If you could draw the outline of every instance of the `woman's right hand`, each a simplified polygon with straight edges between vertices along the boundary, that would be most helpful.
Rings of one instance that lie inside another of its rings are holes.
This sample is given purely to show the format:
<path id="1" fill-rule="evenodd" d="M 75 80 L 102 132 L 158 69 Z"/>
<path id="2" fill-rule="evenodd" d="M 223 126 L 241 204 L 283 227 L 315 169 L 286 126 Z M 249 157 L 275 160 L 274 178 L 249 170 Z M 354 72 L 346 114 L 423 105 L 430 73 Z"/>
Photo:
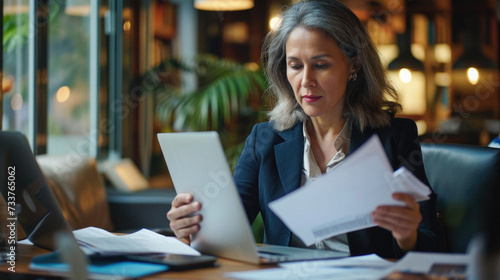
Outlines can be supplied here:
<path id="1" fill-rule="evenodd" d="M 199 223 L 202 219 L 201 215 L 197 214 L 195 215 L 193 214 L 201 209 L 201 205 L 198 201 L 193 201 L 193 195 L 186 193 L 181 193 L 176 195 L 172 203 L 171 209 L 167 212 L 166 216 L 170 223 L 170 227 L 178 238 L 189 238 L 190 235 L 198 232 L 200 228 Z"/>

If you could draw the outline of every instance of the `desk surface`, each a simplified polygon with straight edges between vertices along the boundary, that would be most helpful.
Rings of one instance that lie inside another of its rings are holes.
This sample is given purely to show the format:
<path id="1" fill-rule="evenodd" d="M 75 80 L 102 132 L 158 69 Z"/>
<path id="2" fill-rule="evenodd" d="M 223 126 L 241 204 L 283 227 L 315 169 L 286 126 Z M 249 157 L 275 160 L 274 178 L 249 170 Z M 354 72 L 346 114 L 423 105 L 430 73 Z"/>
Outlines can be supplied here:
<path id="1" fill-rule="evenodd" d="M 250 270 L 273 267 L 266 265 L 254 265 L 220 258 L 217 260 L 218 266 L 216 267 L 203 268 L 184 271 L 169 271 L 144 277 L 140 279 L 204 279 L 208 280 L 215 279 L 227 279 L 222 275 L 227 272 Z M 9 272 L 8 269 L 10 265 L 4 263 L 0 263 L 0 273 L 8 272 L 14 274 L 23 274 L 49 276 L 64 276 L 60 273 L 42 271 L 30 270 L 29 267 L 29 263 L 34 256 L 49 253 L 47 250 L 35 246 L 19 244 L 16 254 L 17 255 L 15 272 Z"/>
<path id="2" fill-rule="evenodd" d="M 196 269 L 184 271 L 167 271 L 160 273 L 154 274 L 140 278 L 148 280 L 157 279 L 189 279 L 193 280 L 200 279 L 208 280 L 229 279 L 224 277 L 224 273 L 260 269 L 275 267 L 270 265 L 256 265 L 219 258 L 217 261 L 218 266 L 214 267 Z M 39 255 L 49 253 L 48 251 L 32 245 L 24 245 L 20 244 L 16 252 L 17 257 L 16 261 L 15 272 L 8 272 L 10 265 L 5 263 L 0 263 L 0 278 L 3 280 L 37 280 L 41 279 L 50 280 L 56 280 L 64 279 L 64 274 L 56 272 L 30 270 L 29 265 L 32 258 Z M 394 273 L 383 279 L 409 280 L 422 279 L 438 279 L 434 277 L 430 278 L 421 274 L 414 274 Z M 97 278 L 89 278 L 94 280 L 111 279 L 109 275 L 95 277 Z M 464 279 L 455 277 L 447 278 L 443 276 L 438 278 L 441 279 Z"/>

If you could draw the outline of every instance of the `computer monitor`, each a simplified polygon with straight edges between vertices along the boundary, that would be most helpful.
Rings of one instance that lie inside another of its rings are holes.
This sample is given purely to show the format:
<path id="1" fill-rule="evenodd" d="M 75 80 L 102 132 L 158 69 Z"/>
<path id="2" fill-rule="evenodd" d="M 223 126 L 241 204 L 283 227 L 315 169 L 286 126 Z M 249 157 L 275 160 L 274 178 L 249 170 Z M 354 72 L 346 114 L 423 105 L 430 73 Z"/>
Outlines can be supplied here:
<path id="1" fill-rule="evenodd" d="M 21 226 L 27 238 L 34 244 L 40 247 L 51 250 L 55 250 L 55 245 L 54 236 L 60 232 L 65 232 L 72 236 L 72 232 L 70 227 L 65 219 L 59 206 L 38 164 L 25 136 L 19 132 L 9 131 L 0 131 L 0 191 L 5 201 L 15 202 L 8 206 L 16 206 L 18 210 L 17 217 L 18 224 Z"/>

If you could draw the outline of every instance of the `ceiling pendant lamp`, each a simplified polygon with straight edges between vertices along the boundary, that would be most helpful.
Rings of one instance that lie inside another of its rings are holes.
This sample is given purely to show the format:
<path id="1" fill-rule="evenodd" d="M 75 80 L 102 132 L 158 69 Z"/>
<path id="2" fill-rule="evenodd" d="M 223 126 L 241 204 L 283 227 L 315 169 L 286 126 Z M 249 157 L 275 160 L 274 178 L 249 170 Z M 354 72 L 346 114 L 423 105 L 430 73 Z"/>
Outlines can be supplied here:
<path id="1" fill-rule="evenodd" d="M 196 9 L 212 11 L 231 11 L 244 10 L 253 8 L 254 4 L 254 0 L 195 0 L 194 5 Z"/>
<path id="2" fill-rule="evenodd" d="M 412 23 L 410 15 L 406 15 L 406 32 L 397 35 L 397 42 L 399 53 L 397 57 L 389 63 L 387 67 L 389 76 L 393 82 L 398 92 L 399 96 L 398 102 L 402 105 L 403 109 L 401 113 L 404 115 L 411 116 L 420 119 L 427 113 L 426 96 L 426 80 L 424 72 L 425 68 L 423 62 L 414 57 L 411 51 L 411 41 Z M 424 132 L 419 130 L 419 134 Z"/>
<path id="3" fill-rule="evenodd" d="M 476 18 L 468 18 L 466 22 L 466 29 L 463 34 L 464 44 L 464 51 L 462 55 L 454 62 L 452 68 L 455 69 L 466 69 L 470 67 L 491 69 L 496 68 L 495 63 L 483 53 L 482 49 L 481 26 L 479 22 L 480 20 Z"/>
<path id="4" fill-rule="evenodd" d="M 472 85 L 476 85 L 480 81 L 480 76 L 488 73 L 488 71 L 495 71 L 497 66 L 493 61 L 484 54 L 482 50 L 481 27 L 479 22 L 480 20 L 476 18 L 469 18 L 466 22 L 466 29 L 463 35 L 464 43 L 464 50 L 462 55 L 453 63 L 452 68 L 455 72 L 460 70 L 465 71 L 468 82 Z"/>
<path id="5" fill-rule="evenodd" d="M 474 39 L 470 40 L 465 40 L 465 49 L 461 57 L 458 58 L 453 64 L 453 69 L 463 69 L 471 67 L 492 69 L 496 68 L 495 63 L 482 52 L 481 47 L 481 43 L 480 39 Z"/>
<path id="6" fill-rule="evenodd" d="M 495 69 L 496 67 L 495 63 L 485 55 L 483 53 L 481 49 L 480 40 L 476 39 L 475 38 L 475 42 L 467 40 L 465 43 L 465 49 L 463 54 L 453 63 L 452 68 L 454 70 L 458 70 L 465 69 L 468 81 L 473 85 L 476 85 L 479 81 L 480 75 L 480 71 L 484 72 L 490 69 Z"/>
<path id="7" fill-rule="evenodd" d="M 424 67 L 423 63 L 419 60 L 415 58 L 411 52 L 411 44 L 410 31 L 402 34 L 397 34 L 397 43 L 399 51 L 399 55 L 395 59 L 389 63 L 388 68 L 390 70 L 398 70 L 404 68 L 412 70 L 424 71 Z"/>

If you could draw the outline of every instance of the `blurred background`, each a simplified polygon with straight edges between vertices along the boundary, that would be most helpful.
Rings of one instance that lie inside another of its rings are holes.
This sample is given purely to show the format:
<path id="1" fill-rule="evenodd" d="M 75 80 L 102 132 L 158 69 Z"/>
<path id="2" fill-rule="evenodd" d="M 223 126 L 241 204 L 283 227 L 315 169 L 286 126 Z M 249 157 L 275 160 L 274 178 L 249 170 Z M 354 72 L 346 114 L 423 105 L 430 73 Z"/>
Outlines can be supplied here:
<path id="1" fill-rule="evenodd" d="M 16 130 L 26 134 L 35 154 L 61 154 L 71 158 L 91 156 L 103 161 L 130 158 L 153 186 L 170 186 L 167 170 L 155 135 L 160 132 L 206 130 L 218 130 L 232 165 L 241 149 L 241 144 L 256 122 L 264 121 L 271 104 L 265 90 L 267 86 L 259 62 L 263 37 L 278 26 L 282 9 L 294 1 L 276 0 L 122 0 L 4 0 L 2 7 L 2 90 L 0 94 L 0 124 L 2 130 Z M 485 146 L 500 133 L 500 105 L 498 68 L 499 2 L 492 0 L 342 0 L 360 18 L 378 49 L 390 76 L 397 88 L 403 108 L 401 115 L 417 121 L 421 141 L 436 143 L 455 143 Z"/>

